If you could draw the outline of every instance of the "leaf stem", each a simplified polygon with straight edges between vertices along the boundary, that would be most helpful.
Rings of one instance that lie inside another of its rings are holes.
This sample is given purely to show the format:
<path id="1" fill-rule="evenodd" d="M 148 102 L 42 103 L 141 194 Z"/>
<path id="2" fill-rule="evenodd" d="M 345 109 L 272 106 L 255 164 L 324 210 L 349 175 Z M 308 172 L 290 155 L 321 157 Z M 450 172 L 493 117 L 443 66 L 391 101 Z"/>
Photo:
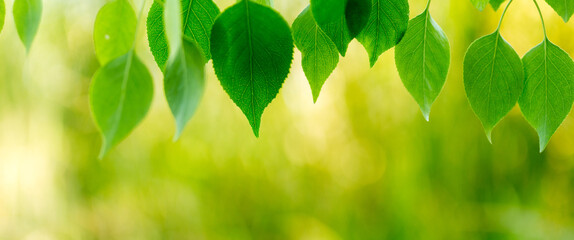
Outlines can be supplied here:
<path id="1" fill-rule="evenodd" d="M 138 34 L 140 28 L 141 22 L 143 16 L 146 3 L 146 0 L 142 0 L 142 6 L 140 7 L 140 11 L 138 16 L 137 17 L 135 34 L 133 43 L 132 44 L 132 51 L 135 50 L 136 45 L 138 37 L 137 38 Z"/>
<path id="2" fill-rule="evenodd" d="M 427 12 L 428 11 L 430 7 L 431 0 L 428 0 L 426 7 Z"/>
<path id="3" fill-rule="evenodd" d="M 504 10 L 499 21 L 499 22 L 496 32 L 500 31 L 501 25 L 503 20 L 510 5 L 513 1 L 514 0 L 510 0 Z"/>
<path id="4" fill-rule="evenodd" d="M 548 39 L 547 34 L 545 23 L 541 10 L 536 0 L 533 0 L 534 3 L 538 11 L 541 21 L 543 29 L 545 41 L 546 40 Z"/>

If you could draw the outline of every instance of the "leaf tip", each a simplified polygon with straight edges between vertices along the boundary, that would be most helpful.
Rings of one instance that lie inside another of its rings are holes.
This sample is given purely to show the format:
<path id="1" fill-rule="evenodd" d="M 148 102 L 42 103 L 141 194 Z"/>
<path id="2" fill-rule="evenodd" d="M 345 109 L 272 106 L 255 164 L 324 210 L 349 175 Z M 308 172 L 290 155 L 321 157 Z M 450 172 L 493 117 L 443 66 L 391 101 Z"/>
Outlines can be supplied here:
<path id="1" fill-rule="evenodd" d="M 492 129 L 485 129 L 486 136 L 490 144 L 494 143 L 492 141 Z"/>
<path id="2" fill-rule="evenodd" d="M 106 156 L 109 151 L 111 147 L 107 142 L 108 141 L 104 141 L 104 142 L 100 151 L 99 156 L 98 154 L 98 159 L 101 160 Z"/>

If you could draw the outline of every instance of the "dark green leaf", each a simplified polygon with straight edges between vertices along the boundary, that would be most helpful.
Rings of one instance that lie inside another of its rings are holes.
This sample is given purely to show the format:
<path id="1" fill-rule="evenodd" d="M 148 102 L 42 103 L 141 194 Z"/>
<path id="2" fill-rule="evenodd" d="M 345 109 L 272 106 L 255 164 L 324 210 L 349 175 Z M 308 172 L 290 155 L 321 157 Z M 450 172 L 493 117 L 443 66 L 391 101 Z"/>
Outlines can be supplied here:
<path id="1" fill-rule="evenodd" d="M 18 34 L 22 42 L 25 46 L 28 52 L 30 48 L 38 30 L 41 19 L 42 13 L 42 0 L 15 0 L 13 7 L 13 11 L 14 19 Z"/>
<path id="2" fill-rule="evenodd" d="M 0 33 L 2 30 L 4 25 L 6 12 L 4 0 L 0 0 Z"/>
<path id="3" fill-rule="evenodd" d="M 563 18 L 564 22 L 568 22 L 574 12 L 574 0 L 546 0 L 547 3 Z"/>
<path id="4" fill-rule="evenodd" d="M 501 4 L 505 2 L 507 0 L 490 0 L 490 4 L 491 4 L 494 10 L 498 10 L 500 8 Z"/>
<path id="5" fill-rule="evenodd" d="M 194 42 L 201 49 L 206 60 L 211 59 L 210 46 L 210 39 L 212 26 L 216 18 L 220 12 L 216 4 L 211 0 L 182 0 L 183 24 L 185 38 Z M 151 51 L 160 69 L 164 69 L 168 59 L 169 49 L 165 34 L 163 14 L 163 5 L 157 2 L 154 2 L 148 14 L 147 25 L 148 39 Z"/>
<path id="6" fill-rule="evenodd" d="M 523 61 L 526 78 L 525 87 L 522 95 L 519 100 L 519 104 L 524 115 L 529 122 L 537 131 L 539 135 L 540 151 L 543 151 L 551 137 L 569 113 L 574 102 L 573 84 L 574 78 L 574 63 L 568 54 L 545 38 L 543 42 L 531 50 L 524 56 Z"/>
<path id="7" fill-rule="evenodd" d="M 316 102 L 322 87 L 326 80 L 336 67 L 339 61 L 339 55 L 337 51 L 337 48 L 331 40 L 321 29 L 314 20 L 312 12 L 309 8 L 306 8 L 293 23 L 293 35 L 296 45 L 302 53 L 302 66 L 311 87 L 314 101 Z"/>
<path id="8" fill-rule="evenodd" d="M 403 40 L 397 45 L 395 53 L 397 69 L 405 86 L 418 103 L 426 120 L 428 121 L 432 104 L 437 98 L 445 83 L 450 63 L 450 48 L 448 40 L 445 34 L 440 27 L 432 18 L 427 8 L 425 12 L 411 20 Z"/>
<path id="9" fill-rule="evenodd" d="M 294 47 L 289 26 L 281 16 L 270 8 L 247 0 L 243 0 L 228 9 L 218 18 L 213 26 L 211 44 L 212 48 L 213 66 L 222 86 L 231 98 L 243 112 L 248 119 L 256 136 L 258 136 L 261 117 L 266 107 L 277 95 L 288 74 L 292 60 Z"/>
<path id="10" fill-rule="evenodd" d="M 137 22 L 136 15 L 130 3 L 126 0 L 116 0 L 105 4 L 98 13 L 94 26 L 94 40 L 96 55 L 101 64 L 104 65 L 113 60 L 129 52 L 133 47 Z"/>
<path id="11" fill-rule="evenodd" d="M 481 11 L 484 10 L 489 2 L 489 0 L 471 0 L 471 1 L 475 7 Z"/>
<path id="12" fill-rule="evenodd" d="M 370 0 L 311 0 L 311 8 L 316 21 L 319 26 L 330 38 L 334 42 L 342 56 L 345 56 L 349 44 L 363 29 L 366 25 L 371 7 L 369 3 Z"/>
<path id="13" fill-rule="evenodd" d="M 164 83 L 165 93 L 168 103 L 176 121 L 177 129 L 175 139 L 179 137 L 188 122 L 194 114 L 202 96 L 204 91 L 205 80 L 204 75 L 204 61 L 203 56 L 199 49 L 192 43 L 188 41 L 184 41 L 172 61 L 169 62 L 166 68 Z"/>
<path id="14" fill-rule="evenodd" d="M 90 95 L 90 104 L 95 121 L 104 139 L 104 143 L 101 152 L 100 157 L 102 157 L 114 146 L 126 137 L 139 123 L 144 118 L 147 113 L 151 103 L 153 95 L 153 83 L 152 78 L 146 67 L 138 58 L 132 50 L 126 54 L 110 62 L 97 71 L 91 84 Z"/>
<path id="15" fill-rule="evenodd" d="M 523 89 L 524 83 L 524 75 L 521 61 L 518 55 L 514 50 L 502 37 L 498 31 L 494 33 L 483 37 L 474 42 L 469 48 L 465 56 L 463 67 L 464 71 L 464 79 L 465 89 L 471 106 L 481 121 L 490 141 L 492 130 L 495 126 L 515 105 Z"/>
<path id="16" fill-rule="evenodd" d="M 374 65 L 381 54 L 398 44 L 406 32 L 409 21 L 409 6 L 407 0 L 372 0 L 372 9 L 367 26 L 358 36 L 357 39 L 365 48 L 369 54 L 371 67 Z"/>

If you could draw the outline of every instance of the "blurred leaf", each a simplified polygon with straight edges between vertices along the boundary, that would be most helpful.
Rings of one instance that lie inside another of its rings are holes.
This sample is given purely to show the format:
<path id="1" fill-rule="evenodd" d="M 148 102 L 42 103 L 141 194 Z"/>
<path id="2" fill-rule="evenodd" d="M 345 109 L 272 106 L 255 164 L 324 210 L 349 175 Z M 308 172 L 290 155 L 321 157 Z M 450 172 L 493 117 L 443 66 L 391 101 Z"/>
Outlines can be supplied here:
<path id="1" fill-rule="evenodd" d="M 526 78 L 524 91 L 519 100 L 519 104 L 525 117 L 537 131 L 539 136 L 540 151 L 543 151 L 551 137 L 568 115 L 574 102 L 573 84 L 574 78 L 574 63 L 568 54 L 557 46 L 546 39 L 531 50 L 524 56 L 523 61 Z"/>
<path id="2" fill-rule="evenodd" d="M 563 18 L 564 22 L 568 22 L 574 12 L 574 0 L 546 0 L 547 3 Z"/>
<path id="3" fill-rule="evenodd" d="M 524 77 L 522 63 L 518 55 L 510 45 L 505 41 L 497 30 L 495 33 L 482 37 L 471 44 L 465 56 L 463 65 L 464 73 L 464 84 L 468 99 L 472 108 L 481 121 L 485 129 L 488 138 L 491 140 L 491 133 L 496 124 L 515 106 L 524 86 Z"/>
<path id="4" fill-rule="evenodd" d="M 6 12 L 4 0 L 0 0 L 0 33 L 2 30 L 4 25 Z"/>
<path id="5" fill-rule="evenodd" d="M 216 20 L 212 31 L 211 50 L 213 58 L 213 66 L 222 86 L 231 98 L 243 112 L 248 119 L 256 136 L 259 135 L 260 120 L 265 108 L 277 95 L 289 72 L 293 56 L 293 42 L 289 26 L 281 16 L 270 8 L 247 0 L 243 0 L 229 8 Z"/>
<path id="6" fill-rule="evenodd" d="M 96 55 L 102 66 L 113 60 L 127 53 L 133 48 L 137 22 L 136 15 L 130 3 L 126 0 L 115 0 L 104 5 L 99 11 L 94 24 L 94 40 Z"/>
<path id="7" fill-rule="evenodd" d="M 204 71 L 205 61 L 201 52 L 194 44 L 186 40 L 184 40 L 177 53 L 168 64 L 165 73 L 164 85 L 166 97 L 171 110 L 175 118 L 177 127 L 175 139 L 179 138 L 187 123 L 194 114 L 203 94 L 205 83 Z"/>
<path id="8" fill-rule="evenodd" d="M 339 61 L 339 56 L 336 45 L 331 40 L 320 28 L 315 21 L 311 10 L 307 7 L 297 18 L 293 24 L 293 36 L 296 45 L 302 53 L 302 66 L 311 87 L 314 101 L 316 102 L 322 87 L 326 80 L 336 67 Z"/>
<path id="9" fill-rule="evenodd" d="M 367 23 L 370 10 L 369 0 L 311 0 L 311 8 L 313 12 L 313 15 L 318 25 L 335 44 L 342 56 L 345 56 L 349 44 L 363 29 Z"/>
<path id="10" fill-rule="evenodd" d="M 181 11 L 181 7 L 180 0 L 168 0 L 164 3 L 165 5 L 164 17 L 165 21 L 165 29 L 168 45 L 171 50 L 169 54 L 168 61 L 171 61 L 175 56 L 179 54 L 182 44 L 183 30 Z"/>
<path id="11" fill-rule="evenodd" d="M 30 49 L 32 44 L 39 27 L 42 15 L 42 0 L 14 0 L 13 11 L 14 19 L 18 34 L 22 42 L 25 46 L 28 52 Z"/>
<path id="12" fill-rule="evenodd" d="M 499 9 L 502 3 L 503 3 L 507 0 L 490 0 L 490 3 L 495 11 Z"/>
<path id="13" fill-rule="evenodd" d="M 97 71 L 92 82 L 90 92 L 90 104 L 95 121 L 104 139 L 104 143 L 100 155 L 102 157 L 114 146 L 126 137 L 139 123 L 146 115 L 151 104 L 153 96 L 153 83 L 152 78 L 145 65 L 143 64 L 132 50 L 126 54 L 110 62 Z"/>
<path id="14" fill-rule="evenodd" d="M 409 6 L 407 0 L 373 0 L 372 4 L 372 8 L 367 27 L 358 35 L 357 39 L 365 48 L 369 54 L 371 68 L 375 64 L 380 55 L 397 44 L 402 38 L 406 32 L 409 21 Z"/>
<path id="15" fill-rule="evenodd" d="M 443 87 L 448 73 L 450 62 L 450 49 L 449 42 L 446 35 L 431 16 L 428 7 L 424 12 L 410 21 L 404 39 L 396 46 L 395 56 L 397 69 L 405 86 L 418 103 L 426 120 L 428 121 L 432 104 L 435 101 Z"/>
<path id="16" fill-rule="evenodd" d="M 210 41 L 212 26 L 220 11 L 216 4 L 211 0 L 182 0 L 182 13 L 184 38 L 188 40 L 194 41 L 201 50 L 206 60 L 211 59 L 210 46 Z M 147 28 L 149 45 L 156 62 L 162 71 L 164 70 L 168 59 L 169 48 L 165 34 L 164 23 L 163 8 L 162 4 L 155 1 L 148 14 L 147 23 Z"/>
<path id="17" fill-rule="evenodd" d="M 485 9 L 485 8 L 489 2 L 489 0 L 471 0 L 471 1 L 475 7 L 481 11 Z"/>

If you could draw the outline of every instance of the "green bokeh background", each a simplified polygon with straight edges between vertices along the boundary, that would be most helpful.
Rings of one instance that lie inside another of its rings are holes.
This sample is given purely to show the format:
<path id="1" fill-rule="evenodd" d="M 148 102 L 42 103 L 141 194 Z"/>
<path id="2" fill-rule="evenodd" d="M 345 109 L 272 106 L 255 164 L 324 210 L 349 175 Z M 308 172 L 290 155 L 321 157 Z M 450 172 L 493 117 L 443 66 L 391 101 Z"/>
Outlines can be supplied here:
<path id="1" fill-rule="evenodd" d="M 402 85 L 395 68 L 393 50 L 386 52 L 371 70 L 365 50 L 355 40 L 335 72 L 327 82 L 317 103 L 313 104 L 311 92 L 301 69 L 301 55 L 296 52 L 292 71 L 280 93 L 264 113 L 260 139 L 255 138 L 246 119 L 222 89 L 208 64 L 206 93 L 198 111 L 179 141 L 171 142 L 175 127 L 163 94 L 161 73 L 154 63 L 148 47 L 143 23 L 139 30 L 138 53 L 153 74 L 156 88 L 154 103 L 148 116 L 132 135 L 102 160 L 97 159 L 101 141 L 90 115 L 88 104 L 88 88 L 92 76 L 99 66 L 94 54 L 92 32 L 95 17 L 104 0 L 45 0 L 42 24 L 29 56 L 18 39 L 11 14 L 12 0 L 7 0 L 7 21 L 0 40 L 0 239 L 361 239 L 574 239 L 574 118 L 569 116 L 553 138 L 545 152 L 539 154 L 536 134 L 516 108 L 494 129 L 492 145 L 488 142 L 480 123 L 466 100 L 462 80 L 462 62 L 465 50 L 473 40 L 495 30 L 501 11 L 494 12 L 490 7 L 482 13 L 474 9 L 469 0 L 433 0 L 431 12 L 451 40 L 452 64 L 446 85 L 433 108 L 430 122 L 425 121 L 417 105 Z M 519 0 L 512 5 L 503 24 L 502 33 L 521 56 L 541 41 L 543 36 L 537 13 L 531 0 Z M 573 22 L 566 24 L 543 2 L 550 40 L 574 55 Z M 290 24 L 309 2 L 304 0 L 275 0 L 274 6 Z M 411 0 L 411 18 L 423 11 L 426 1 Z M 215 0 L 222 10 L 233 4 L 233 0 Z M 142 1 L 134 0 L 134 8 L 138 9 Z"/>

